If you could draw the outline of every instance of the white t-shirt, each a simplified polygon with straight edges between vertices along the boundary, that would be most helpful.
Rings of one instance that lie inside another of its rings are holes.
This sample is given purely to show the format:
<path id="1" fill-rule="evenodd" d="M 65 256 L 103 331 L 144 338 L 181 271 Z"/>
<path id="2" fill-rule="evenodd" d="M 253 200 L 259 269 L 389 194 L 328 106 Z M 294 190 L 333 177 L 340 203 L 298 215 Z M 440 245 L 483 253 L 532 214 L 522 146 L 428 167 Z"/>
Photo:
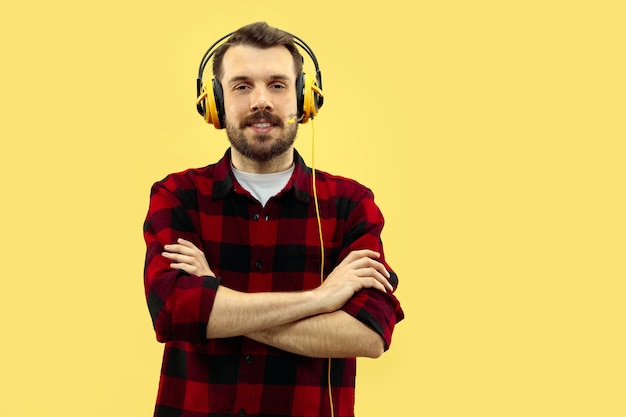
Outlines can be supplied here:
<path id="1" fill-rule="evenodd" d="M 241 186 L 249 192 L 264 206 L 265 206 L 268 200 L 280 192 L 287 184 L 296 166 L 292 165 L 288 170 L 280 172 L 267 174 L 258 174 L 241 171 L 234 168 L 231 163 L 231 167 L 235 177 Z"/>

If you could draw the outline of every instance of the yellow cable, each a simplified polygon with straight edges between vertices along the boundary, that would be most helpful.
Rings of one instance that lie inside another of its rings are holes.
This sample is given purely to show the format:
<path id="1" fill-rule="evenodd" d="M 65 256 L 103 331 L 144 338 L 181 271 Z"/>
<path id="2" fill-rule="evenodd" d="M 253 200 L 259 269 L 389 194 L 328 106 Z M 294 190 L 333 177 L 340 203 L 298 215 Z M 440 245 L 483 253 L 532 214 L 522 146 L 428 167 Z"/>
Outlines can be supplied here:
<path id="1" fill-rule="evenodd" d="M 321 249 L 321 258 L 320 279 L 320 283 L 323 283 L 324 279 L 324 270 L 325 256 L 323 235 L 322 228 L 321 218 L 317 193 L 316 181 L 315 162 L 314 150 L 315 148 L 314 140 L 315 136 L 314 122 L 311 118 L 312 130 L 312 184 L 314 200 L 315 207 L 316 211 L 316 215 L 318 227 L 319 238 Z"/>
<path id="2" fill-rule="evenodd" d="M 323 283 L 324 279 L 324 275 L 325 253 L 321 218 L 317 193 L 315 166 L 315 128 L 314 119 L 311 117 L 312 142 L 312 151 L 311 155 L 312 163 L 312 184 L 314 200 L 319 236 L 321 251 L 320 283 Z M 328 389 L 331 417 L 334 417 L 334 403 L 332 394 L 331 371 L 331 358 L 328 358 Z"/>

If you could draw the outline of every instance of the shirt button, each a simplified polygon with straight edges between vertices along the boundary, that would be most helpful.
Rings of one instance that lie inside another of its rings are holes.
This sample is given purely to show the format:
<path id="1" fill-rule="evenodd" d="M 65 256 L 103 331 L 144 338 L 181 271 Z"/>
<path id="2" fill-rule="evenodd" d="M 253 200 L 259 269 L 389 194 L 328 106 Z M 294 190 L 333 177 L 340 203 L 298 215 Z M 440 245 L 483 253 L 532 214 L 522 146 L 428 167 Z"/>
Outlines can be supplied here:
<path id="1" fill-rule="evenodd" d="M 269 221 L 269 215 L 267 215 L 266 214 L 265 219 L 266 222 Z"/>
<path id="2" fill-rule="evenodd" d="M 256 214 L 254 214 L 253 217 L 253 221 L 258 221 L 260 217 L 258 213 Z"/>
<path id="3" fill-rule="evenodd" d="M 239 410 L 239 416 L 242 417 L 246 416 L 246 413 L 245 408 L 244 410 L 243 408 Z"/>
<path id="4" fill-rule="evenodd" d="M 245 362 L 248 364 L 251 364 L 252 363 L 252 359 L 250 355 L 247 355 L 245 358 Z"/>
<path id="5" fill-rule="evenodd" d="M 255 264 L 256 269 L 260 270 L 261 268 L 262 270 L 262 263 L 259 261 L 258 260 Z"/>

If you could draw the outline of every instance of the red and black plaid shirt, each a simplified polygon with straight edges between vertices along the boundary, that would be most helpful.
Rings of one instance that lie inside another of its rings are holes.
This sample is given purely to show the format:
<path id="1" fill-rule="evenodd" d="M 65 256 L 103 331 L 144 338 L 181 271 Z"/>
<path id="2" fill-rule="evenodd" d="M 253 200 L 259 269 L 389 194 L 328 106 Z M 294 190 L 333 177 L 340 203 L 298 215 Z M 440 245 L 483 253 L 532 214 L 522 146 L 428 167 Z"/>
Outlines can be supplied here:
<path id="1" fill-rule="evenodd" d="M 243 337 L 206 339 L 206 329 L 219 284 L 241 292 L 296 291 L 312 289 L 320 285 L 321 250 L 311 184 L 311 171 L 295 151 L 295 170 L 285 189 L 263 206 L 237 183 L 230 168 L 230 150 L 217 164 L 170 175 L 153 186 L 144 231 L 147 248 L 145 271 L 145 292 L 157 339 L 165 345 L 155 416 L 161 417 L 284 416 L 329 416 L 328 359 L 315 359 L 286 352 Z M 380 235 L 384 221 L 370 190 L 351 180 L 316 171 L 316 181 L 323 228 L 326 276 L 353 250 L 368 248 L 383 253 Z M 388 349 L 395 324 L 404 317 L 398 301 L 392 294 L 368 289 L 356 293 L 342 309 L 380 333 Z M 169 268 L 170 261 L 161 255 L 165 244 L 174 243 L 179 236 L 188 240 L 203 250 L 210 266 L 219 278 L 194 276 Z M 335 415 L 339 417 L 353 416 L 356 358 L 332 359 L 331 382 Z M 385 261 L 380 258 L 392 275 L 392 283 L 397 287 L 397 278 Z"/>

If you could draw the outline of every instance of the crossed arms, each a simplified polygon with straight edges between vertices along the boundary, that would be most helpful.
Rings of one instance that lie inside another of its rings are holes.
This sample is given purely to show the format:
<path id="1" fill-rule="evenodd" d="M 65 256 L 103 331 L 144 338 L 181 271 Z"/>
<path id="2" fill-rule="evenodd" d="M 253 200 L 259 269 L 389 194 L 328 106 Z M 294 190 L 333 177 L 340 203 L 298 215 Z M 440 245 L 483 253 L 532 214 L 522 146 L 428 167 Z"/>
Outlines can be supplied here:
<path id="1" fill-rule="evenodd" d="M 220 338 L 242 336 L 294 353 L 312 357 L 379 357 L 384 351 L 384 341 L 378 333 L 341 309 L 344 304 L 357 292 L 363 289 L 371 288 L 384 293 L 393 291 L 393 287 L 388 280 L 390 274 L 378 259 L 381 255 L 371 250 L 358 250 L 350 253 L 328 276 L 320 286 L 310 291 L 287 292 L 244 293 L 219 285 L 206 329 L 206 338 Z M 170 267 L 198 276 L 215 276 L 201 250 L 187 240 L 178 239 L 177 243 L 166 245 L 162 255 L 171 261 Z"/>

